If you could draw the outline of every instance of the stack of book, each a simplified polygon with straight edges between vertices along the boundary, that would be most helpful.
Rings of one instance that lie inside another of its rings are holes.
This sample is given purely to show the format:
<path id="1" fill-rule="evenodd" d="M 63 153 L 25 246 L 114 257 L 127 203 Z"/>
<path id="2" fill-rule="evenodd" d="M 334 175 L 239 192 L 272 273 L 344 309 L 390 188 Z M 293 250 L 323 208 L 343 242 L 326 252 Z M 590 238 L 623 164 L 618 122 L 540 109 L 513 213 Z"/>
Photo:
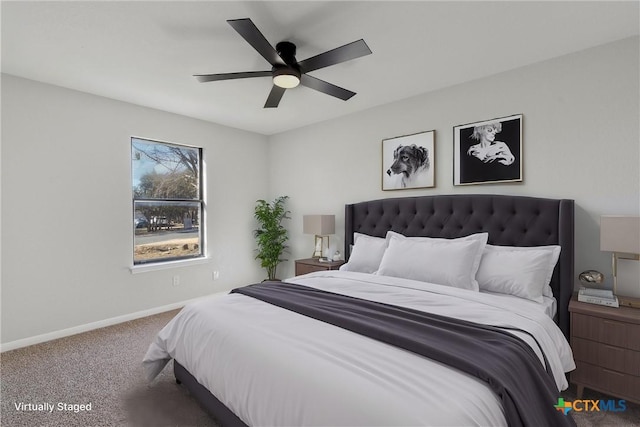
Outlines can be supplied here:
<path id="1" fill-rule="evenodd" d="M 580 287 L 578 295 L 578 300 L 582 302 L 603 305 L 613 307 L 619 307 L 618 299 L 611 290 L 603 289 L 596 289 L 592 288 Z"/>

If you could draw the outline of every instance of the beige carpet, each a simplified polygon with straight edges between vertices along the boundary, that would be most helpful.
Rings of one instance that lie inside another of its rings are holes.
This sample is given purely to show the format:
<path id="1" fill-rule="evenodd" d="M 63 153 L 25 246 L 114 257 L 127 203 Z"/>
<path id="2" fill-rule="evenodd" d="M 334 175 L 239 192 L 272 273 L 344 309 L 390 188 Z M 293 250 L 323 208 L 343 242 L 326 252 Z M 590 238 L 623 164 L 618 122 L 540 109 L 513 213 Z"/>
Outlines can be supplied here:
<path id="1" fill-rule="evenodd" d="M 160 427 L 165 426 L 218 426 L 187 392 L 175 383 L 172 366 L 168 366 L 153 383 L 147 384 L 143 374 L 141 362 L 149 344 L 158 332 L 178 311 L 173 311 L 1 354 L 0 362 L 1 404 L 0 423 L 1 427 L 66 426 L 122 426 Z M 581 413 L 573 416 L 579 427 L 640 426 L 640 405 L 629 405 L 628 410 L 622 413 Z M 57 408 L 52 412 L 16 410 L 16 404 L 35 404 L 52 403 Z M 73 405 L 91 404 L 91 411 L 69 412 L 57 410 L 58 403 Z M 587 391 L 585 399 L 609 399 L 609 397 Z M 571 388 L 563 394 L 566 400 L 576 400 Z"/>
<path id="2" fill-rule="evenodd" d="M 2 427 L 62 426 L 66 427 L 115 426 L 213 426 L 217 425 L 182 388 L 175 383 L 172 366 L 168 366 L 153 383 L 147 384 L 142 370 L 141 361 L 150 343 L 157 333 L 178 311 L 173 311 L 149 317 L 37 345 L 3 353 L 0 360 L 1 374 L 1 414 L 0 423 Z M 18 411 L 15 406 L 21 402 L 34 404 L 51 403 L 57 408 L 52 412 Z M 91 411 L 74 412 L 58 411 L 57 404 L 91 404 Z"/>

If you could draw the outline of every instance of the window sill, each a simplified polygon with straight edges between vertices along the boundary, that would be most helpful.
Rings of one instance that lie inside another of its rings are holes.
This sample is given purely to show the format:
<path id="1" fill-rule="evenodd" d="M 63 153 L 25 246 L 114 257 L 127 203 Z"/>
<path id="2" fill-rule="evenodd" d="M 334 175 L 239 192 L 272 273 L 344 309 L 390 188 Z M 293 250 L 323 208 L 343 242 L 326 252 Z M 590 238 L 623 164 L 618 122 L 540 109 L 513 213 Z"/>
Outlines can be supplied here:
<path id="1" fill-rule="evenodd" d="M 203 257 L 191 259 L 162 262 L 150 264 L 142 264 L 131 266 L 130 270 L 132 274 L 144 273 L 146 272 L 170 269 L 182 267 L 186 267 L 195 265 L 199 265 L 209 263 L 212 259 L 208 256 Z"/>

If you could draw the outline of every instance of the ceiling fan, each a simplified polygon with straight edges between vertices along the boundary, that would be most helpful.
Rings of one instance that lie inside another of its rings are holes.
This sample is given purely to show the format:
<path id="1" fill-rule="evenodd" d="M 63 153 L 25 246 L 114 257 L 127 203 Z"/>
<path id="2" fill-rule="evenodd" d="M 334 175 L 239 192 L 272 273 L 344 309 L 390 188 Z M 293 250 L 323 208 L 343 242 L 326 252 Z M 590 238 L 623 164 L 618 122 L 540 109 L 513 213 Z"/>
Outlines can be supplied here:
<path id="1" fill-rule="evenodd" d="M 362 39 L 320 54 L 299 62 L 295 59 L 296 45 L 288 41 L 282 41 L 274 48 L 249 18 L 227 21 L 250 45 L 272 65 L 272 69 L 268 71 L 256 71 L 229 73 L 194 75 L 200 82 L 271 76 L 273 80 L 273 86 L 265 104 L 263 108 L 276 108 L 286 90 L 295 87 L 299 84 L 346 101 L 356 93 L 306 74 L 309 72 L 361 57 L 373 53 Z"/>

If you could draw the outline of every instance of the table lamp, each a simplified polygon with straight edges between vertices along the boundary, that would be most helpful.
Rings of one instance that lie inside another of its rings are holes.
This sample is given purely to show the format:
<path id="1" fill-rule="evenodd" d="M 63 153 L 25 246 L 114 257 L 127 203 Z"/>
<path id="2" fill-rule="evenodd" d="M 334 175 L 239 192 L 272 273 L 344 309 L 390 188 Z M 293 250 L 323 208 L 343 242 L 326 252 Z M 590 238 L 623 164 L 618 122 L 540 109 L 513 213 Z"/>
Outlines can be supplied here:
<path id="1" fill-rule="evenodd" d="M 601 216 L 600 227 L 600 247 L 601 251 L 612 252 L 613 293 L 617 294 L 618 259 L 636 260 L 640 260 L 640 217 L 635 216 L 605 215 Z M 627 297 L 618 297 L 620 305 L 628 306 L 636 308 L 640 308 L 640 299 Z"/>
<path id="2" fill-rule="evenodd" d="M 329 248 L 329 235 L 334 234 L 335 232 L 335 215 L 303 215 L 303 234 L 314 234 L 315 238 L 314 251 L 312 257 L 317 258 L 323 258 L 325 254 L 324 250 Z M 326 238 L 326 246 L 324 243 Z"/>

